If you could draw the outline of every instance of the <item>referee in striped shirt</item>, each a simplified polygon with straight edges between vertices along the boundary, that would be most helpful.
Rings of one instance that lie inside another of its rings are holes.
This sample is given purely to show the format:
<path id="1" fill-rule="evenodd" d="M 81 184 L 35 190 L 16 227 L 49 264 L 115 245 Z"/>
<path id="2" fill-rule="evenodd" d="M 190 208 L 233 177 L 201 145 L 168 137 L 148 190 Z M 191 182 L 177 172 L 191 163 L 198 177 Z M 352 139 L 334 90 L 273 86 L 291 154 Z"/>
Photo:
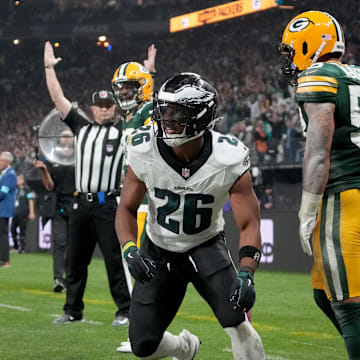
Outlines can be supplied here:
<path id="1" fill-rule="evenodd" d="M 76 137 L 76 193 L 69 221 L 69 234 L 67 247 L 69 263 L 69 273 L 67 279 L 66 302 L 64 306 L 64 314 L 53 323 L 65 323 L 82 320 L 84 307 L 83 298 L 87 277 L 87 270 L 97 241 L 103 254 L 112 296 L 117 307 L 117 311 L 112 326 L 122 326 L 128 324 L 128 314 L 130 302 L 130 296 L 122 264 L 121 250 L 116 236 L 114 223 L 117 205 L 115 196 L 119 194 L 123 151 L 120 144 L 121 136 L 121 123 L 117 124 L 113 122 L 115 111 L 115 101 L 111 92 L 103 90 L 93 93 L 91 98 L 92 106 L 90 107 L 95 121 L 91 123 L 82 112 L 73 105 L 64 95 L 55 73 L 54 67 L 62 58 L 55 58 L 53 49 L 50 43 L 46 41 L 44 51 L 44 61 L 47 86 L 52 99 L 67 125 L 71 128 Z"/>

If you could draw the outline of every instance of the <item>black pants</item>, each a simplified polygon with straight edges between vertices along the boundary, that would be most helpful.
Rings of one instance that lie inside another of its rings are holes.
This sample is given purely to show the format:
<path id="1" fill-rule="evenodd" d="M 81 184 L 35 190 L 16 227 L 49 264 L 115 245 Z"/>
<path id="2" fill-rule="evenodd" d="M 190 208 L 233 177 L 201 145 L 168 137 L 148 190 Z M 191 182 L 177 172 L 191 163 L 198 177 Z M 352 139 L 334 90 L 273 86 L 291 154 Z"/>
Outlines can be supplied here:
<path id="1" fill-rule="evenodd" d="M 53 273 L 54 279 L 62 279 L 67 272 L 68 272 L 67 267 L 68 267 L 67 263 L 66 246 L 68 235 L 68 231 L 69 217 L 65 216 L 58 212 L 57 212 L 52 220 L 52 231 L 53 253 Z"/>
<path id="2" fill-rule="evenodd" d="M 120 245 L 115 232 L 115 217 L 117 205 L 115 199 L 107 199 L 106 203 L 101 205 L 96 201 L 90 203 L 85 200 L 76 198 L 73 209 L 69 221 L 69 230 L 68 249 L 69 273 L 67 279 L 67 284 L 66 303 L 64 306 L 64 312 L 78 318 L 82 317 L 82 312 L 84 308 L 83 297 L 87 279 L 88 269 L 95 247 L 96 243 L 98 243 L 104 258 L 111 294 L 118 309 L 115 315 L 128 315 L 130 303 L 130 297 L 122 264 L 122 255 Z"/>
<path id="3" fill-rule="evenodd" d="M 146 357 L 155 351 L 161 340 L 164 332 L 174 318 L 185 296 L 187 286 L 190 281 L 199 293 L 210 306 L 222 327 L 231 327 L 239 325 L 245 318 L 244 313 L 233 310 L 229 298 L 232 285 L 237 276 L 222 235 L 219 235 L 203 244 L 185 253 L 175 253 L 166 251 L 158 247 L 147 237 L 142 245 L 142 251 L 150 257 L 154 259 L 161 269 L 150 282 L 142 283 L 136 281 L 133 289 L 130 311 L 130 321 L 129 334 L 133 352 L 137 357 Z"/>
<path id="4" fill-rule="evenodd" d="M 21 251 L 25 249 L 25 245 L 26 227 L 28 220 L 28 216 L 25 214 L 15 214 L 15 215 L 12 220 L 11 227 L 11 231 L 12 237 L 14 244 L 14 249 L 18 249 L 20 245 L 20 247 Z M 19 229 L 19 234 L 18 236 L 17 229 L 18 227 Z M 19 243 L 18 241 L 19 238 Z"/>
<path id="5" fill-rule="evenodd" d="M 8 262 L 9 260 L 9 219 L 7 218 L 0 218 L 0 262 Z"/>

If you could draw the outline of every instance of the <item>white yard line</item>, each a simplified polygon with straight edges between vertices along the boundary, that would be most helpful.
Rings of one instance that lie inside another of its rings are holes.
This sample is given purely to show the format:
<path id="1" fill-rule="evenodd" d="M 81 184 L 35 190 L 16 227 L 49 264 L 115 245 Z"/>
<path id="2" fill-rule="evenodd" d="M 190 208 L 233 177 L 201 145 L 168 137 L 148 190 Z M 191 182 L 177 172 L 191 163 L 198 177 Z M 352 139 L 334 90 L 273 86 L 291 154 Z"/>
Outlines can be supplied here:
<path id="1" fill-rule="evenodd" d="M 11 305 L 7 304 L 0 304 L 0 308 L 3 307 L 1 308 L 6 308 L 14 310 L 22 311 L 26 312 L 27 311 L 32 311 L 32 310 L 27 308 L 16 306 Z"/>
<path id="2" fill-rule="evenodd" d="M 291 342 L 300 344 L 310 346 L 315 346 L 321 348 L 329 349 L 333 350 L 337 349 L 334 347 L 328 346 L 316 344 L 316 345 L 311 343 L 298 341 L 294 340 L 288 340 Z"/>
<path id="3" fill-rule="evenodd" d="M 86 323 L 94 325 L 104 325 L 104 322 L 99 321 L 89 320 L 84 319 L 80 321 L 82 323 Z M 51 317 L 53 317 L 57 318 L 61 316 L 60 314 L 50 314 Z"/>

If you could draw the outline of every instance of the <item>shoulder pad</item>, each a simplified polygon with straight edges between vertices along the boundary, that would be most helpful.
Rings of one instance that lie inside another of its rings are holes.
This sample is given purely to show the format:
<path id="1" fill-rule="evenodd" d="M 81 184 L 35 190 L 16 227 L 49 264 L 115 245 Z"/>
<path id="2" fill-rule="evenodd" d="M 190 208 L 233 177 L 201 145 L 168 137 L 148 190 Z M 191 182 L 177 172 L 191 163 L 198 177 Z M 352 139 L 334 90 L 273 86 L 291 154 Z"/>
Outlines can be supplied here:
<path id="1" fill-rule="evenodd" d="M 232 165 L 237 164 L 243 162 L 249 162 L 249 149 L 238 139 L 234 136 L 229 134 L 225 135 L 212 131 L 213 143 L 213 151 L 215 158 L 217 162 L 223 165 Z"/>
<path id="2" fill-rule="evenodd" d="M 153 148 L 155 140 L 154 131 L 151 125 L 147 125 L 149 126 L 144 126 L 140 127 L 132 132 L 127 138 L 127 143 L 129 152 L 135 153 L 148 153 Z"/>
<path id="3" fill-rule="evenodd" d="M 153 102 L 146 102 L 142 104 L 138 110 L 138 114 L 139 112 L 142 116 L 146 116 L 147 117 L 152 115 L 153 109 Z"/>
<path id="4" fill-rule="evenodd" d="M 303 71 L 299 74 L 299 78 L 301 78 L 305 76 L 321 76 L 340 77 L 344 75 L 346 75 L 345 74 L 343 67 L 345 66 L 340 63 L 335 62 L 332 62 L 328 63 L 317 63 L 313 64 L 307 69 Z"/>
<path id="5" fill-rule="evenodd" d="M 299 75 L 297 88 L 296 91 L 296 97 L 297 101 L 310 102 L 335 102 L 339 84 L 338 79 L 344 76 L 344 74 L 337 63 L 315 63 Z"/>

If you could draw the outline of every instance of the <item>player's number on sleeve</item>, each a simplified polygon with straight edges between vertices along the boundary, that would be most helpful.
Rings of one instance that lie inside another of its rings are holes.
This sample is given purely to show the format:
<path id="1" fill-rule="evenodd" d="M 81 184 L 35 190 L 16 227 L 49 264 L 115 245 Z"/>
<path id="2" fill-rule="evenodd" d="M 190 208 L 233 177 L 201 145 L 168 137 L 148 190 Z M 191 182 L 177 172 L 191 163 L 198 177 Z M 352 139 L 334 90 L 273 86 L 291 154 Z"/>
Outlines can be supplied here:
<path id="1" fill-rule="evenodd" d="M 147 142 L 150 140 L 150 134 L 145 132 L 144 133 L 140 133 L 136 135 L 135 135 L 131 138 L 131 142 L 132 146 L 135 146 L 143 143 L 144 141 Z"/>
<path id="2" fill-rule="evenodd" d="M 225 141 L 229 144 L 235 146 L 237 146 L 238 142 L 238 140 L 234 138 L 230 138 L 225 136 L 220 136 L 218 139 L 218 143 L 221 143 Z"/>
<path id="3" fill-rule="evenodd" d="M 350 120 L 352 125 L 357 128 L 357 131 L 352 132 L 350 135 L 350 139 L 356 146 L 360 148 L 360 86 L 358 85 L 349 85 L 350 101 Z"/>
<path id="4" fill-rule="evenodd" d="M 182 219 L 184 233 L 189 235 L 198 233 L 208 228 L 211 224 L 212 210 L 211 208 L 199 207 L 199 204 L 205 205 L 214 203 L 215 198 L 211 195 L 197 194 L 186 194 L 184 200 L 183 221 Z M 174 233 L 179 234 L 180 230 L 180 222 L 170 218 L 169 216 L 177 210 L 179 209 L 181 201 L 181 196 L 165 189 L 155 188 L 155 196 L 160 199 L 164 199 L 167 198 L 167 203 L 157 209 L 157 221 L 159 225 Z"/>

